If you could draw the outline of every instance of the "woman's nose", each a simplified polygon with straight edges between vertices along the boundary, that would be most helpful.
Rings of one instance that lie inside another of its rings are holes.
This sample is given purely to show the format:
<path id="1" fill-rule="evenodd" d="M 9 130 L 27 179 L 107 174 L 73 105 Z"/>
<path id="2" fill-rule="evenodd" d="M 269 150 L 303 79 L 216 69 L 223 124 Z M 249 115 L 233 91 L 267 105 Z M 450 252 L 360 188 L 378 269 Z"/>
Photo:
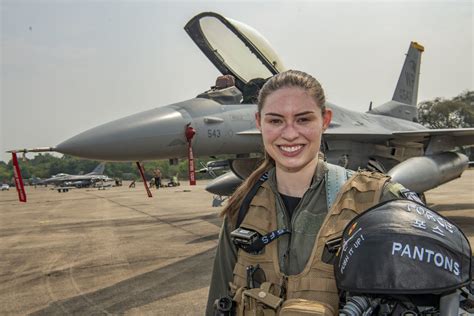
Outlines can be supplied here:
<path id="1" fill-rule="evenodd" d="M 293 140 L 297 138 L 299 134 L 297 130 L 293 124 L 289 124 L 285 126 L 282 132 L 282 138 L 286 139 L 287 140 Z"/>

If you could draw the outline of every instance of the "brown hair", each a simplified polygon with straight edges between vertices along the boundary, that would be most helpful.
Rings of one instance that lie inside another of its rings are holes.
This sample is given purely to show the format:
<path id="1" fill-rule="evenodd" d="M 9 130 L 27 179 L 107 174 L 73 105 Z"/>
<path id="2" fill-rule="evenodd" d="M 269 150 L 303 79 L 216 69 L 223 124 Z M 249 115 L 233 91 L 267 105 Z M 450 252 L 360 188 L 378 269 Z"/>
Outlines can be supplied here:
<path id="1" fill-rule="evenodd" d="M 324 114 L 325 108 L 325 94 L 319 82 L 313 77 L 305 72 L 294 70 L 288 70 L 271 77 L 263 86 L 259 93 L 258 100 L 258 113 L 260 114 L 268 96 L 277 90 L 288 87 L 295 87 L 304 89 L 314 99 Z M 221 215 L 227 215 L 231 223 L 236 223 L 238 211 L 244 198 L 249 191 L 255 184 L 262 174 L 272 168 L 275 164 L 274 160 L 265 152 L 265 158 L 259 166 L 239 187 L 229 199 L 229 200 Z"/>

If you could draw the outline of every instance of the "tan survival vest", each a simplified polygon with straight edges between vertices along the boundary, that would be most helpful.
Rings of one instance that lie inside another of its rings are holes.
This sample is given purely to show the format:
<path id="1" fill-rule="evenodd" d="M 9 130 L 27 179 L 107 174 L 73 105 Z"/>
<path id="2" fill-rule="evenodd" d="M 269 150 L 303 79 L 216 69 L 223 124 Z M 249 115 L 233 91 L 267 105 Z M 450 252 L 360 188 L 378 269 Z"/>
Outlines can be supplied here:
<path id="1" fill-rule="evenodd" d="M 322 262 L 321 258 L 326 241 L 341 236 L 345 226 L 352 218 L 378 203 L 385 183 L 390 177 L 377 173 L 362 171 L 355 173 L 341 188 L 333 205 L 326 216 L 317 237 L 310 257 L 304 269 L 300 274 L 287 276 L 280 273 L 277 242 L 273 242 L 267 245 L 262 254 L 250 254 L 239 248 L 237 262 L 234 269 L 234 279 L 230 285 L 236 304 L 236 315 L 333 315 L 337 313 L 339 299 L 333 269 L 333 265 Z M 251 229 L 264 235 L 277 229 L 277 222 L 275 208 L 275 198 L 268 183 L 263 183 L 261 188 L 252 200 L 247 213 L 240 227 Z M 259 288 L 247 289 L 247 267 L 258 265 L 263 269 L 267 281 Z"/>

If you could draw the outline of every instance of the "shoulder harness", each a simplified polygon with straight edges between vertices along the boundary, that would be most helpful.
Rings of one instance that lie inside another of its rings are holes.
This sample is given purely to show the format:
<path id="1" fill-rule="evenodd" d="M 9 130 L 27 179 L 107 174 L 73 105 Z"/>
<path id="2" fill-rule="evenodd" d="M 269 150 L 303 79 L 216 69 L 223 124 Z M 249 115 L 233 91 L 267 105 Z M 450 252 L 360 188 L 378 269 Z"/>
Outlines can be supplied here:
<path id="1" fill-rule="evenodd" d="M 353 171 L 337 165 L 326 163 L 328 170 L 325 174 L 327 204 L 328 210 L 331 208 L 336 198 L 339 191 L 344 184 L 355 172 Z M 268 172 L 265 172 L 251 188 L 244 198 L 239 210 L 236 225 L 237 229 L 233 232 L 238 234 L 237 230 L 242 230 L 240 226 L 246 215 L 252 200 L 263 183 L 268 180 Z M 253 252 L 260 252 L 266 245 L 282 235 L 290 233 L 287 229 L 278 229 L 280 230 L 273 231 L 263 236 L 256 237 L 244 247 L 246 251 Z"/>

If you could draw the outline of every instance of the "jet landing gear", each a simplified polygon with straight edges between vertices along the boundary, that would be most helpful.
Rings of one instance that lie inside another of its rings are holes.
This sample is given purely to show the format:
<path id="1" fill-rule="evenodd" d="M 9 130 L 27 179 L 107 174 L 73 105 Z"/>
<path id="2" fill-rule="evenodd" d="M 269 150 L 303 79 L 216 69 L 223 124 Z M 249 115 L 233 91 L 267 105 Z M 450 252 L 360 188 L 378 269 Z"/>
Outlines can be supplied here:
<path id="1" fill-rule="evenodd" d="M 223 202 L 228 198 L 226 197 L 224 197 L 219 195 L 215 195 L 213 196 L 212 207 L 218 207 L 222 206 Z"/>

